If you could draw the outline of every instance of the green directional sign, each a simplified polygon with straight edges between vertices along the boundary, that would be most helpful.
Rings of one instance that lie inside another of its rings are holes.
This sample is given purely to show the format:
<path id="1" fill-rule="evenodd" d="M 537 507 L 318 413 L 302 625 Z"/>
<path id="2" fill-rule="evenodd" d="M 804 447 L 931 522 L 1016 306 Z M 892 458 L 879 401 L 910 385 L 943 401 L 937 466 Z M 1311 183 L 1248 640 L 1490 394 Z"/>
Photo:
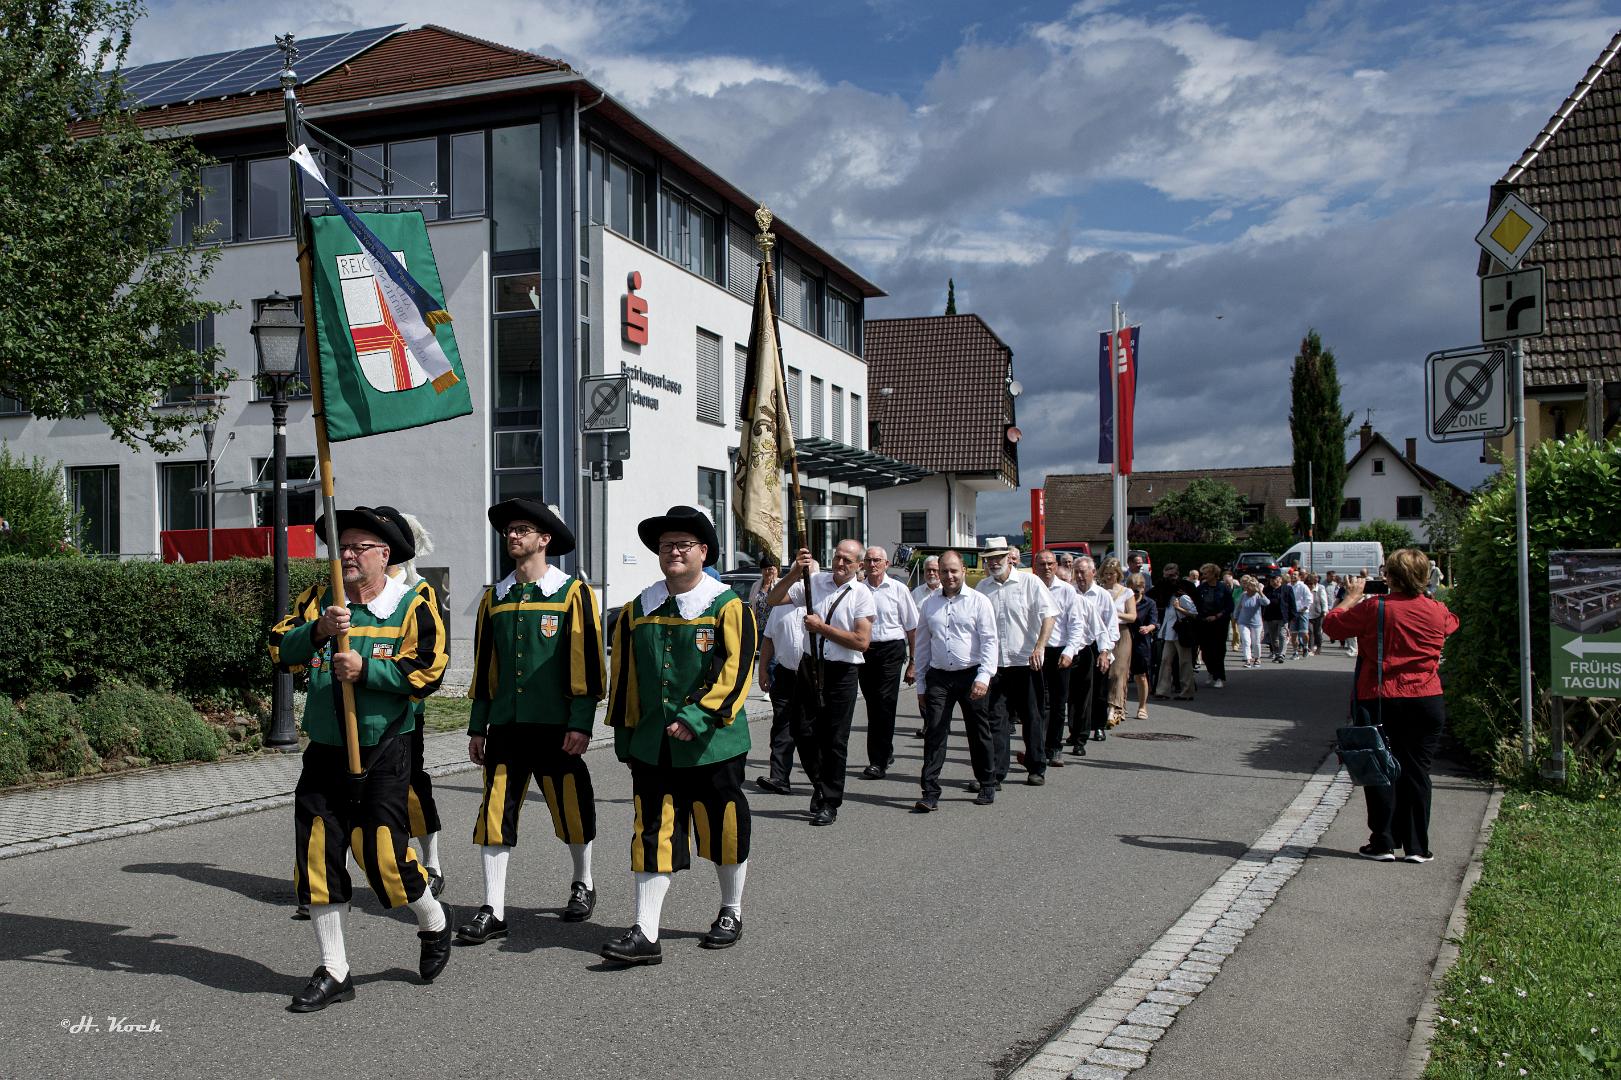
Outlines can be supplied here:
<path id="1" fill-rule="evenodd" d="M 1552 690 L 1559 697 L 1621 697 L 1621 549 L 1550 551 L 1550 627 Z"/>

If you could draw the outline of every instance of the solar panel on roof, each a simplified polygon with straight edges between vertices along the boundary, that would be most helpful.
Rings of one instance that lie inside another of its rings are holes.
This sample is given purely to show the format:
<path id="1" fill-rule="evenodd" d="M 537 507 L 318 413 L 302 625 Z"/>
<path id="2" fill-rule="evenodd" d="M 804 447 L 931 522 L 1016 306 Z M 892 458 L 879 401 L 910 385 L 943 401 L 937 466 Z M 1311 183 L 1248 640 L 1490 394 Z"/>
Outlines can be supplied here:
<path id="1" fill-rule="evenodd" d="M 227 97 L 279 87 L 283 61 L 281 51 L 271 44 L 230 51 L 140 65 L 122 72 L 127 97 L 140 107 L 154 107 Z M 404 24 L 320 36 L 298 41 L 299 58 L 294 63 L 302 86 L 340 66 L 403 28 Z"/>

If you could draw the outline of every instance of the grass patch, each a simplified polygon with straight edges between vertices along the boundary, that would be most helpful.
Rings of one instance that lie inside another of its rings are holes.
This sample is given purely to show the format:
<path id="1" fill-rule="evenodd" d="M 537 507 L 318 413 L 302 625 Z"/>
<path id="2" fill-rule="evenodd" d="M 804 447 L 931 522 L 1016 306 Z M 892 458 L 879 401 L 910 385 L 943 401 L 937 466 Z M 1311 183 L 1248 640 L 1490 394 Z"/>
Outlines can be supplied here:
<path id="1" fill-rule="evenodd" d="M 466 731 L 469 722 L 472 701 L 463 694 L 450 695 L 436 694 L 425 699 L 424 728 L 428 732 Z"/>
<path id="2" fill-rule="evenodd" d="M 1467 901 L 1468 921 L 1458 960 L 1445 978 L 1438 1002 L 1437 1030 L 1425 1078 L 1432 1080 L 1471 1077 L 1621 1077 L 1621 800 L 1601 795 L 1589 802 L 1576 802 L 1552 793 L 1508 791 L 1484 856 L 1483 874 Z"/>

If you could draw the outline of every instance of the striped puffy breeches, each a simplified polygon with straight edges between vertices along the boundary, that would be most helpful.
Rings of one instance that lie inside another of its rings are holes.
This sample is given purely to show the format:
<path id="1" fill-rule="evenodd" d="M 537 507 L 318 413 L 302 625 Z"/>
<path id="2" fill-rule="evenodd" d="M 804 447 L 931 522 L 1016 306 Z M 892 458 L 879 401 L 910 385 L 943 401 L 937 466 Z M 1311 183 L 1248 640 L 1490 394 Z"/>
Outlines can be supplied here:
<path id="1" fill-rule="evenodd" d="M 519 820 L 531 775 L 535 778 L 547 804 L 557 838 L 571 845 L 592 842 L 597 836 L 594 791 L 584 756 L 565 753 L 561 747 L 568 730 L 562 725 L 510 723 L 493 726 L 486 732 L 483 799 L 475 823 L 473 841 L 480 846 L 516 846 Z"/>
<path id="2" fill-rule="evenodd" d="M 351 847 L 372 888 L 386 909 L 405 906 L 417 900 L 427 887 L 427 876 L 410 847 L 409 800 L 411 763 L 408 737 L 395 736 L 374 747 L 362 748 L 362 761 L 368 772 L 358 802 L 351 802 L 351 786 L 344 747 L 312 742 L 305 751 L 302 771 L 295 790 L 295 885 L 300 904 L 347 903 L 353 896 L 344 852 Z"/>
<path id="3" fill-rule="evenodd" d="M 441 823 L 434 796 L 431 777 L 425 770 L 424 728 L 419 719 L 410 736 L 411 750 L 411 771 L 408 798 L 410 837 L 422 838 L 441 830 Z"/>
<path id="4" fill-rule="evenodd" d="M 745 754 L 719 763 L 683 768 L 650 765 L 635 759 L 630 760 L 633 781 L 634 815 L 631 868 L 635 872 L 673 873 L 690 867 L 690 846 L 696 845 L 698 855 L 719 865 L 736 865 L 748 860 L 752 820 L 743 787 Z"/>

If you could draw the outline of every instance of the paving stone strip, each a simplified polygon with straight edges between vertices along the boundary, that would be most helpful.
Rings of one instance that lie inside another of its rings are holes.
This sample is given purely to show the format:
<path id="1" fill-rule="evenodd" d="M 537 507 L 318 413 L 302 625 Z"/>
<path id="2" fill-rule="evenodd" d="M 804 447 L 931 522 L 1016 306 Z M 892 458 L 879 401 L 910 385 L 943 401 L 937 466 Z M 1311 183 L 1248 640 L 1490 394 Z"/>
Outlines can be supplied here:
<path id="1" fill-rule="evenodd" d="M 1238 858 L 1120 977 L 1014 1071 L 1010 1080 L 1121 1080 L 1146 1065 L 1155 1044 L 1176 1019 L 1219 974 L 1222 965 L 1292 877 L 1350 797 L 1353 787 L 1331 753 L 1289 806 L 1245 854 Z"/>

